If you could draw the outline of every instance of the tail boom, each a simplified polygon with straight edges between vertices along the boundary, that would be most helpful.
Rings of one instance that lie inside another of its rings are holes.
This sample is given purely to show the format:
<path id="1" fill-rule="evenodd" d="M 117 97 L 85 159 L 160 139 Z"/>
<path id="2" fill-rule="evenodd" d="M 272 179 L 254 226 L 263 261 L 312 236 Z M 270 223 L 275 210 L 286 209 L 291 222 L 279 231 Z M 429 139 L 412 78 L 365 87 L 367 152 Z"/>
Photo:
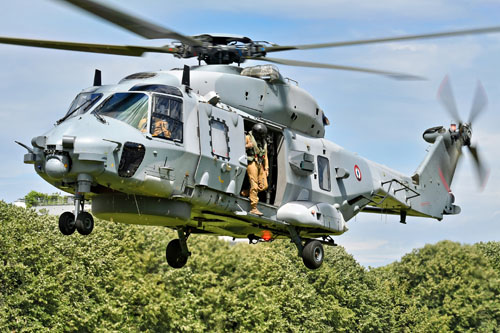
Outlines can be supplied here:
<path id="1" fill-rule="evenodd" d="M 428 153 L 412 177 L 405 176 L 384 166 L 373 163 L 371 169 L 374 180 L 374 190 L 372 194 L 372 201 L 364 208 L 363 212 L 379 213 L 401 215 L 403 223 L 405 216 L 414 216 L 435 218 L 441 220 L 443 215 L 460 213 L 460 208 L 454 204 L 454 197 L 450 188 L 458 161 L 462 153 L 461 148 L 464 144 L 460 136 L 454 136 L 451 132 L 440 127 L 435 127 L 434 131 L 438 133 L 433 137 L 431 146 Z"/>

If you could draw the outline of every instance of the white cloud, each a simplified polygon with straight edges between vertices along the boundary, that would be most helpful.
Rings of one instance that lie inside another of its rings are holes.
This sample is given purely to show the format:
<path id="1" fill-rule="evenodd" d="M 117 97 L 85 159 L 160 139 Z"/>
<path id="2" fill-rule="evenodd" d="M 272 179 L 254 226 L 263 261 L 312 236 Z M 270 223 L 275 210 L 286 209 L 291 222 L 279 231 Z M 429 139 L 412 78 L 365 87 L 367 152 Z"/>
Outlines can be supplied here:
<path id="1" fill-rule="evenodd" d="M 385 44 L 370 47 L 366 53 L 361 54 L 357 57 L 356 62 L 368 66 L 383 69 L 403 72 L 440 80 L 446 73 L 455 71 L 459 69 L 466 69 L 473 65 L 476 59 L 481 55 L 483 48 L 477 43 L 467 40 L 441 41 L 437 42 L 436 41 L 428 42 L 405 42 Z"/>
<path id="2" fill-rule="evenodd" d="M 399 252 L 395 252 L 384 254 L 363 254 L 353 253 L 354 258 L 365 267 L 376 267 L 383 266 L 398 260 L 405 254 L 408 252 L 406 251 L 401 252 L 397 251 Z M 347 249 L 348 253 L 352 249 Z"/>
<path id="3" fill-rule="evenodd" d="M 387 244 L 389 242 L 386 240 L 374 240 L 360 241 L 346 240 L 348 241 L 341 240 L 341 245 L 353 251 L 360 251 L 375 250 Z"/>

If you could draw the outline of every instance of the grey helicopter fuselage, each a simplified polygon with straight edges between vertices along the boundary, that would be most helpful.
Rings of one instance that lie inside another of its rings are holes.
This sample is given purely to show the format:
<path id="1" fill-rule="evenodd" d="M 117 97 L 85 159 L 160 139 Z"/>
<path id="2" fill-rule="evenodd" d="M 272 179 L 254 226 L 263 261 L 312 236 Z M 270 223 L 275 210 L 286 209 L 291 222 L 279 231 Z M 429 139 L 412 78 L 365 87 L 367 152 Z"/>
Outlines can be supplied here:
<path id="1" fill-rule="evenodd" d="M 82 95 L 96 97 L 97 101 L 83 112 L 83 107 L 42 136 L 32 138 L 33 151 L 25 155 L 25 162 L 34 164 L 36 172 L 48 182 L 64 191 L 82 194 L 92 201 L 92 214 L 100 218 L 118 222 L 184 228 L 189 227 L 191 232 L 226 235 L 238 238 L 260 238 L 265 234 L 272 238 L 289 237 L 291 225 L 301 237 L 309 238 L 343 234 L 347 229 L 346 222 L 361 211 L 401 215 L 403 223 L 406 214 L 441 219 L 444 214 L 458 213 L 459 209 L 453 202 L 449 187 L 461 149 L 461 143 L 447 130 L 435 131 L 423 137 L 434 146 L 414 175 L 410 177 L 360 157 L 323 138 L 325 125 L 328 121 L 316 102 L 306 91 L 286 81 L 275 71 L 270 75 L 242 75 L 240 68 L 229 66 L 205 66 L 191 69 L 189 87 L 181 84 L 183 71 L 177 70 L 134 74 L 113 85 L 92 87 L 83 91 Z M 271 167 L 269 191 L 260 198 L 259 209 L 264 213 L 263 217 L 246 214 L 250 209 L 249 200 L 239 194 L 245 185 L 246 169 L 245 133 L 257 122 L 264 123 L 269 129 L 269 155 Z M 162 103 L 170 106 L 166 120 L 176 126 L 169 128 L 169 137 L 154 136 L 151 124 Z M 133 99 L 132 108 L 118 113 L 112 110 L 112 99 Z M 138 122 L 140 111 L 148 122 L 139 129 Z"/>

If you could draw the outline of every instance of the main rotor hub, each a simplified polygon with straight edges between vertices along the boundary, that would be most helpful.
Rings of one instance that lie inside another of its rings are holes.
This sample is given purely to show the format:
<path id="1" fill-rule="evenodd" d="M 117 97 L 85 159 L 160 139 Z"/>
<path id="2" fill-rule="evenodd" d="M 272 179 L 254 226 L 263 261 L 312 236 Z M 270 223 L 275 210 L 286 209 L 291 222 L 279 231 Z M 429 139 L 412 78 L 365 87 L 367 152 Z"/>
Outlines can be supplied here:
<path id="1" fill-rule="evenodd" d="M 203 61 L 209 64 L 222 64 L 243 63 L 246 59 L 254 57 L 264 57 L 266 54 L 264 44 L 270 44 L 266 42 L 253 42 L 250 38 L 242 36 L 210 34 L 202 34 L 204 35 L 193 36 L 193 38 L 201 42 L 202 46 L 194 46 L 181 43 L 177 46 L 178 51 L 176 56 L 180 58 L 186 58 L 197 57 L 199 61 Z"/>
<path id="2" fill-rule="evenodd" d="M 465 146 L 470 146 L 471 142 L 472 130 L 471 125 L 467 123 L 463 123 L 460 127 L 460 134 L 463 140 Z"/>

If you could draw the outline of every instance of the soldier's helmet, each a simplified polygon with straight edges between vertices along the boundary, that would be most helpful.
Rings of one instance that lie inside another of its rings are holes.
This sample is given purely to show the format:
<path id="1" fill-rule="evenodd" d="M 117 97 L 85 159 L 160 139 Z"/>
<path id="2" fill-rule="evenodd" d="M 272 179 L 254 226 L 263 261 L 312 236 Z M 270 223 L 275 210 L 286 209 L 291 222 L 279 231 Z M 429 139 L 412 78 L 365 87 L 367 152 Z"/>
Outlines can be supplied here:
<path id="1" fill-rule="evenodd" d="M 267 134 L 267 128 L 264 124 L 258 123 L 256 123 L 252 128 L 252 133 L 256 136 L 260 138 L 264 138 Z"/>

